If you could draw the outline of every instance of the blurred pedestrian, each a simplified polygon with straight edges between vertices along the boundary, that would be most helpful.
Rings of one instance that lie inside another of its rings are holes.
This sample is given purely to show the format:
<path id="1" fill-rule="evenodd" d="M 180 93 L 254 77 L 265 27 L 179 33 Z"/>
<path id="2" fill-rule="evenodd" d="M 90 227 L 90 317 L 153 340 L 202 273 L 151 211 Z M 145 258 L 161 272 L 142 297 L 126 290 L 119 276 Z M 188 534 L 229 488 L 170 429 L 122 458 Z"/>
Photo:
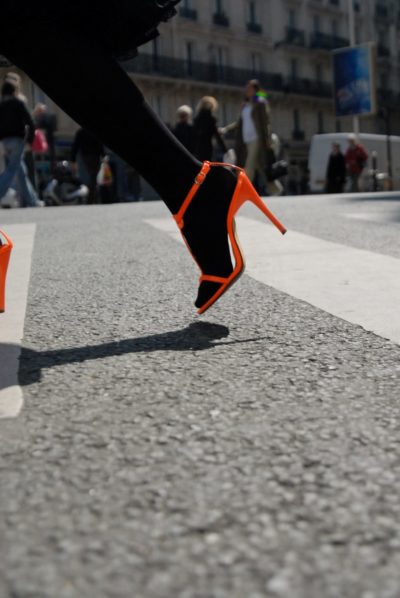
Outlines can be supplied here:
<path id="1" fill-rule="evenodd" d="M 137 170 L 132 167 L 129 164 L 127 170 L 128 188 L 128 192 L 127 201 L 143 201 L 144 197 L 141 178 Z"/>
<path id="2" fill-rule="evenodd" d="M 283 189 L 279 180 L 270 180 L 269 173 L 272 165 L 276 160 L 273 145 L 271 126 L 270 109 L 266 94 L 262 89 L 259 80 L 249 80 L 245 88 L 245 99 L 238 120 L 224 128 L 223 132 L 236 131 L 236 146 L 237 164 L 244 167 L 247 175 L 251 181 L 257 179 L 260 186 L 265 186 L 270 195 L 280 195 Z"/>
<path id="3" fill-rule="evenodd" d="M 201 161 L 213 159 L 213 140 L 215 139 L 222 153 L 226 154 L 227 148 L 218 129 L 216 115 L 218 108 L 218 102 L 213 96 L 204 96 L 200 101 L 197 107 L 196 115 L 194 119 L 194 155 Z"/>
<path id="4" fill-rule="evenodd" d="M 299 195 L 300 189 L 300 179 L 301 175 L 299 166 L 297 160 L 293 159 L 289 163 L 288 167 L 287 184 L 287 194 L 293 196 Z"/>
<path id="5" fill-rule="evenodd" d="M 346 179 L 346 162 L 339 143 L 335 142 L 332 145 L 332 150 L 329 158 L 326 175 L 326 193 L 342 193 Z"/>
<path id="6" fill-rule="evenodd" d="M 26 166 L 23 159 L 17 159 L 18 156 L 23 157 L 23 148 L 26 139 L 28 149 L 34 138 L 34 124 L 30 115 L 24 103 L 16 97 L 16 88 L 14 84 L 5 80 L 1 90 L 0 115 L 0 140 L 3 144 L 5 152 L 6 164 L 12 165 L 16 165 L 16 170 L 14 180 L 9 182 L 13 185 L 15 183 L 22 207 L 38 207 L 43 205 L 29 179 L 27 172 Z"/>
<path id="7" fill-rule="evenodd" d="M 302 195 L 306 195 L 310 193 L 310 177 L 311 175 L 310 170 L 308 167 L 307 162 L 304 162 L 300 164 L 301 177 L 300 175 L 300 194 Z"/>
<path id="8" fill-rule="evenodd" d="M 47 105 L 43 103 L 37 103 L 33 111 L 32 115 L 36 128 L 43 131 L 45 134 L 48 146 L 48 153 L 50 165 L 51 172 L 54 168 L 56 160 L 55 139 L 55 133 L 57 130 L 57 117 L 55 113 L 50 112 Z"/>
<path id="9" fill-rule="evenodd" d="M 193 111 L 191 107 L 187 105 L 183 105 L 178 108 L 177 113 L 177 122 L 172 130 L 173 133 L 176 137 L 184 146 L 187 149 L 191 152 L 193 152 L 195 147 L 194 138 L 194 128 L 192 123 Z"/>
<path id="10" fill-rule="evenodd" d="M 35 161 L 33 153 L 30 147 L 26 145 L 23 158 L 25 163 L 27 173 L 30 181 L 35 191 L 37 191 L 37 185 L 35 165 Z M 23 92 L 22 84 L 22 80 L 21 76 L 17 73 L 13 71 L 10 71 L 6 73 L 4 81 L 12 83 L 15 87 L 16 91 L 15 96 L 25 104 L 29 111 L 28 103 L 28 99 Z"/>
<path id="11" fill-rule="evenodd" d="M 359 181 L 368 159 L 368 153 L 362 144 L 358 142 L 356 137 L 353 133 L 348 136 L 348 148 L 345 155 L 346 166 L 351 185 L 350 190 L 353 192 L 359 192 L 360 188 Z"/>
<path id="12" fill-rule="evenodd" d="M 12 71 L 8 71 L 5 76 L 4 82 L 8 82 L 12 83 L 15 87 L 16 91 L 15 92 L 15 96 L 25 104 L 28 105 L 28 99 L 24 94 L 22 90 L 22 81 L 21 76 L 17 73 Z"/>
<path id="13" fill-rule="evenodd" d="M 104 204 L 109 204 L 117 202 L 117 197 L 115 191 L 114 173 L 111 167 L 109 154 L 106 149 L 106 154 L 102 159 L 96 180 L 97 182 L 97 198 L 99 203 Z"/>
<path id="14" fill-rule="evenodd" d="M 104 146 L 91 132 L 83 128 L 79 128 L 76 133 L 73 142 L 71 150 L 71 159 L 73 171 L 78 172 L 79 177 L 84 184 L 88 186 L 89 192 L 88 203 L 93 204 L 97 203 L 98 196 L 97 191 L 97 178 L 100 168 L 102 158 L 105 154 Z"/>

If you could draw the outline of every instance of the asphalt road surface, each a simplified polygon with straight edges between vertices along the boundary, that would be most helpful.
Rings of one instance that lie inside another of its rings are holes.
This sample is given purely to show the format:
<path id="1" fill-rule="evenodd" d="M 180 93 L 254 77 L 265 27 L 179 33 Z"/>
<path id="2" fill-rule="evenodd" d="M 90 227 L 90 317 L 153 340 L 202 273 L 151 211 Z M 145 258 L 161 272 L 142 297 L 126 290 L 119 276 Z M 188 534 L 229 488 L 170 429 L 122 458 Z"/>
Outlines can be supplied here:
<path id="1" fill-rule="evenodd" d="M 193 307 L 198 271 L 170 224 L 168 213 L 161 202 L 72 208 L 1 211 L 0 226 L 14 235 L 16 246 L 10 268 L 9 309 L 0 322 L 0 598 L 400 598 L 400 290 L 400 196 L 385 197 L 287 197 L 270 199 L 269 204 L 290 230 L 284 238 L 252 208 L 244 209 L 239 224 L 248 265 L 247 274 L 204 316 L 198 317 Z"/>

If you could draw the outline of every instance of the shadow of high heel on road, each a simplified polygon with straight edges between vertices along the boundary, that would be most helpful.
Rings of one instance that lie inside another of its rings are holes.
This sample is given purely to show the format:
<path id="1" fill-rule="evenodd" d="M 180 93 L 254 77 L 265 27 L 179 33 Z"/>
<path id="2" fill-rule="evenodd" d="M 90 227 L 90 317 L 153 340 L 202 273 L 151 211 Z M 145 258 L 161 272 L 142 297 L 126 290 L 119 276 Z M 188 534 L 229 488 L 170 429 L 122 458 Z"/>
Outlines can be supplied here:
<path id="1" fill-rule="evenodd" d="M 86 361 L 100 359 L 134 353 L 151 353 L 159 351 L 178 351 L 186 352 L 203 351 L 223 345 L 230 345 L 262 340 L 258 338 L 217 342 L 228 337 L 230 332 L 228 327 L 207 322 L 195 322 L 180 330 L 158 334 L 95 345 L 39 352 L 26 348 L 22 348 L 20 360 L 19 382 L 21 386 L 26 386 L 40 381 L 42 369 L 65 365 L 72 363 L 81 363 Z M 0 353 L 6 350 L 8 346 L 0 343 Z M 3 388 L 0 374 L 0 390 Z M 16 346 L 8 345 L 10 351 Z"/>

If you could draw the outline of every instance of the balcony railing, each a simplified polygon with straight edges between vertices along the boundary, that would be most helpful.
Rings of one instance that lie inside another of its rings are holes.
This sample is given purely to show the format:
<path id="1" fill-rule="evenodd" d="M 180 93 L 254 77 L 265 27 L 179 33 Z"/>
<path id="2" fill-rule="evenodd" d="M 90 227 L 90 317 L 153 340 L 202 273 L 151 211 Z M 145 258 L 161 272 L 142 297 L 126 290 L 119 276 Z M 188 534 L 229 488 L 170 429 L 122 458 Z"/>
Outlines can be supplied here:
<path id="1" fill-rule="evenodd" d="M 389 58 L 391 53 L 389 48 L 383 44 L 382 43 L 378 43 L 377 48 L 377 54 L 379 58 Z"/>
<path id="2" fill-rule="evenodd" d="M 304 47 L 306 42 L 305 39 L 305 32 L 302 30 L 289 26 L 286 29 L 285 42 L 292 45 L 302 46 Z"/>
<path id="3" fill-rule="evenodd" d="M 254 22 L 248 22 L 247 25 L 247 30 L 252 33 L 259 34 L 261 34 L 263 30 L 262 25 L 258 23 Z"/>
<path id="4" fill-rule="evenodd" d="M 305 133 L 303 130 L 299 129 L 294 129 L 292 132 L 292 139 L 295 141 L 304 141 L 305 139 Z"/>
<path id="5" fill-rule="evenodd" d="M 289 93 L 296 93 L 321 97 L 332 97 L 332 88 L 330 84 L 320 82 L 307 79 L 293 78 L 286 79 L 280 74 L 268 73 L 202 62 L 172 58 L 158 55 L 146 54 L 141 54 L 136 58 L 123 64 L 127 71 L 132 73 L 177 79 L 194 80 L 208 83 L 221 84 L 238 87 L 242 87 L 248 80 L 256 78 L 260 80 L 267 90 Z"/>
<path id="6" fill-rule="evenodd" d="M 375 7 L 375 17 L 378 19 L 388 19 L 389 17 L 389 12 L 388 7 L 382 4 L 377 4 Z"/>
<path id="7" fill-rule="evenodd" d="M 224 27 L 229 27 L 229 19 L 226 14 L 221 12 L 218 12 L 213 14 L 213 23 L 216 25 Z"/>
<path id="8" fill-rule="evenodd" d="M 179 15 L 184 18 L 192 20 L 197 20 L 197 10 L 186 7 L 181 7 L 179 11 Z"/>
<path id="9" fill-rule="evenodd" d="M 331 97 L 333 92 L 331 84 L 315 80 L 296 77 L 290 77 L 285 79 L 284 80 L 284 91 L 287 93 L 294 93 L 302 95 L 310 95 L 318 97 Z"/>
<path id="10" fill-rule="evenodd" d="M 400 93 L 393 91 L 389 89 L 378 88 L 377 93 L 377 99 L 379 107 L 387 107 L 392 109 L 397 110 L 400 103 Z"/>
<path id="11" fill-rule="evenodd" d="M 317 49 L 332 50 L 339 48 L 348 46 L 349 42 L 347 39 L 332 35 L 327 34 L 320 32 L 313 32 L 310 36 L 310 44 L 311 48 Z"/>

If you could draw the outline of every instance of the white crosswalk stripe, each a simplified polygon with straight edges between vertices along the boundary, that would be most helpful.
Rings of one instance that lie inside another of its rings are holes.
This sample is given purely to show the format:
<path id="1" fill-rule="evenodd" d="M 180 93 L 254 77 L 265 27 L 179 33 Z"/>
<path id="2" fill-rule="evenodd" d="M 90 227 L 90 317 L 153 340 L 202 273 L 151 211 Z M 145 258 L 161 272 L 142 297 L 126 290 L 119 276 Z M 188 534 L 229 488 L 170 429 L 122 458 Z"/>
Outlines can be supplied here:
<path id="1" fill-rule="evenodd" d="M 28 294 L 32 255 L 36 225 L 32 224 L 7 225 L 7 233 L 13 241 L 14 247 L 11 257 L 8 274 L 6 300 L 6 312 L 0 315 L 0 418 L 17 417 L 23 405 L 23 394 L 18 382 L 18 371 Z"/>
<path id="2" fill-rule="evenodd" d="M 400 344 L 400 259 L 327 241 L 315 237 L 292 231 L 282 238 L 278 231 L 267 223 L 239 216 L 237 220 L 240 241 L 246 257 L 246 274 L 261 282 L 290 295 L 351 323 L 359 325 L 369 331 Z M 157 220 L 153 219 L 146 222 L 169 234 L 175 239 L 180 239 L 180 234 L 172 220 L 163 219 Z"/>

